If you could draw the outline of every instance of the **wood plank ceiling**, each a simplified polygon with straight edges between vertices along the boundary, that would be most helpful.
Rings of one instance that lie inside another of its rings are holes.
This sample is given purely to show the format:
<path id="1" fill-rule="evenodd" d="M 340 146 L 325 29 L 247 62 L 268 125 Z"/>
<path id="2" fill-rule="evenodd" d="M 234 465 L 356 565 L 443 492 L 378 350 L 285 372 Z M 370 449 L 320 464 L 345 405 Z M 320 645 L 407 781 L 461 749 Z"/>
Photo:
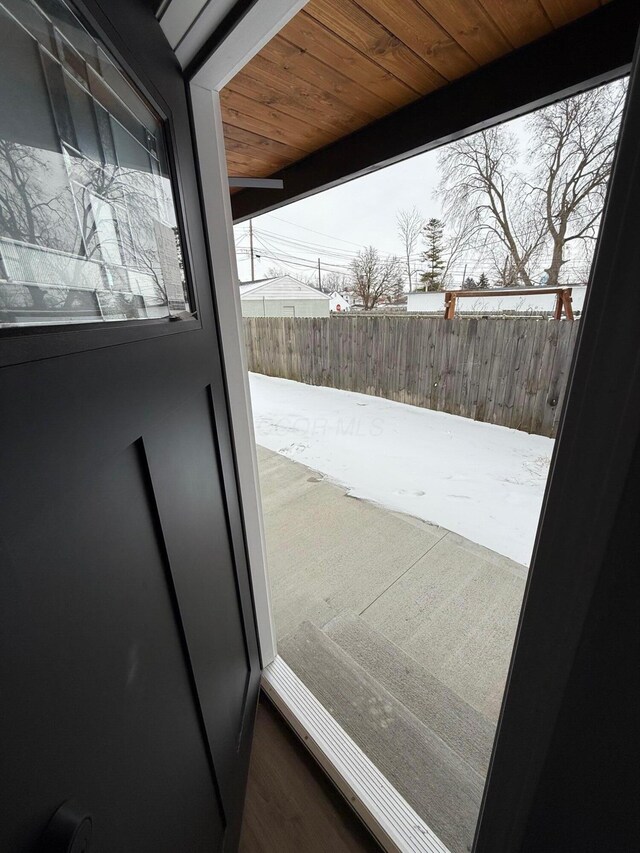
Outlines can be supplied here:
<path id="1" fill-rule="evenodd" d="M 606 0 L 312 0 L 222 89 L 221 98 L 229 175 L 249 177 L 266 177 L 326 145 L 528 43 L 602 6 Z"/>

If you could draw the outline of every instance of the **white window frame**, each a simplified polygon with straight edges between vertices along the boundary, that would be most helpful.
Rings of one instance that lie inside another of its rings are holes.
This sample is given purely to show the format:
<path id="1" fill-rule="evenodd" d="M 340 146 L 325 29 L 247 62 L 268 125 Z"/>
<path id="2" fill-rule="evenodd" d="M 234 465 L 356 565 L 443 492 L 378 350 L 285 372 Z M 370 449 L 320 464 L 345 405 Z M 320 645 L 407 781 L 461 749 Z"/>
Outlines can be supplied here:
<path id="1" fill-rule="evenodd" d="M 251 579 L 261 662 L 264 669 L 278 656 L 271 604 L 256 450 L 243 333 L 236 258 L 219 92 L 234 75 L 306 4 L 307 0 L 256 0 L 241 19 L 221 41 L 190 81 L 198 164 L 201 180 L 206 232 L 208 240 L 219 326 L 220 345 L 229 403 L 238 481 Z M 160 23 L 184 68 L 188 65 L 196 49 L 204 43 L 228 13 L 232 3 L 173 0 L 164 8 Z"/>
<path id="2" fill-rule="evenodd" d="M 221 113 L 218 92 L 206 89 L 195 82 L 190 85 L 198 159 L 215 296 L 218 315 L 220 345 L 229 403 L 239 487 L 262 666 L 267 666 L 275 659 L 277 651 L 270 596 L 256 451 L 246 358 L 244 349 L 241 308 Z"/>

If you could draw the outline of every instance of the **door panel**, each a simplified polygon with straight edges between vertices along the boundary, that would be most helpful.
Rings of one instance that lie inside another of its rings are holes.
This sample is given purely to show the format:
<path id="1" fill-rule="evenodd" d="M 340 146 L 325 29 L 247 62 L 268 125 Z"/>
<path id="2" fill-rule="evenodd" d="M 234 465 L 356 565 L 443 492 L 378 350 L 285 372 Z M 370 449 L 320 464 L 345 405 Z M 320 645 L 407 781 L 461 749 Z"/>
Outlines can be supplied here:
<path id="1" fill-rule="evenodd" d="M 236 849 L 260 671 L 227 408 L 183 77 L 154 16 L 144 0 L 81 3 L 83 16 L 163 119 L 191 310 L 197 317 L 144 319 L 0 329 L 0 594 L 2 768 L 0 851 L 32 851 L 53 812 L 71 797 L 93 817 L 94 836 L 90 851 L 152 853 Z M 91 202 L 98 238 L 107 243 L 127 225 L 114 202 L 111 207 Z M 79 255 L 74 274 L 92 277 L 87 259 Z M 154 235 L 170 255 L 168 232 L 154 225 Z M 107 250 L 102 262 L 112 273 L 116 256 Z M 118 274 L 105 287 L 117 290 Z M 0 86 L 0 111 L 7 93 Z M 10 0 L 14 11 L 24 0 Z"/>
<path id="2" fill-rule="evenodd" d="M 224 781 L 222 791 L 225 802 L 232 793 L 250 667 L 244 627 L 234 572 L 213 429 L 210 389 L 205 388 L 179 406 L 144 436 L 144 444 L 177 598 L 183 617 L 183 626 L 205 721 L 213 746 L 218 774 Z M 218 653 L 212 658 L 211 641 Z M 210 571 L 202 572 L 202 565 L 210 566 Z"/>
<path id="3" fill-rule="evenodd" d="M 3 759 L 5 781 L 11 784 L 11 814 L 3 815 L 0 846 L 5 851 L 30 850 L 55 810 L 65 800 L 75 798 L 94 818 L 94 851 L 143 850 L 211 850 L 222 836 L 223 818 L 204 738 L 199 709 L 189 676 L 179 617 L 172 599 L 171 578 L 159 522 L 147 484 L 141 443 L 136 442 L 75 486 L 69 494 L 41 507 L 31 519 L 29 501 L 14 505 L 10 525 L 4 525 L 1 598 L 12 605 L 3 610 L 3 685 L 11 685 L 3 703 L 3 733 L 20 733 L 5 744 Z"/>

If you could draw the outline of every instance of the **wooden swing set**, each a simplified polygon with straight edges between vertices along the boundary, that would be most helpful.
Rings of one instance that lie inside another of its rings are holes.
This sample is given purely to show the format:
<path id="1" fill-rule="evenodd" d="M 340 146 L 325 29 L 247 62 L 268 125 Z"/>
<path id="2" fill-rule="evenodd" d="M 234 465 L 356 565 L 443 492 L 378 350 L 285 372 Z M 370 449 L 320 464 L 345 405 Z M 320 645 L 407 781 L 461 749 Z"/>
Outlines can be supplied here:
<path id="1" fill-rule="evenodd" d="M 452 319 L 455 315 L 457 300 L 461 298 L 470 297 L 479 298 L 549 294 L 556 294 L 554 313 L 554 319 L 560 320 L 564 314 L 567 320 L 574 320 L 572 305 L 572 287 L 535 287 L 533 288 L 517 288 L 486 290 L 465 290 L 445 291 L 445 304 L 444 319 Z"/>

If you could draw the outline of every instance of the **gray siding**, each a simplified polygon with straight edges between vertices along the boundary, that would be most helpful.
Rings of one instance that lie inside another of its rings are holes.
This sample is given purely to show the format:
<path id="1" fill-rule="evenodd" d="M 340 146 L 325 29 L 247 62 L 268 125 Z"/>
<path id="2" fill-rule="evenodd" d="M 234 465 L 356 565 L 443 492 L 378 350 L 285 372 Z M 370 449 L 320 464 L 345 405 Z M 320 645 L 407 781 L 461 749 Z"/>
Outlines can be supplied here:
<path id="1" fill-rule="evenodd" d="M 242 316 L 247 317 L 329 317 L 329 299 L 325 297 L 320 299 L 308 298 L 294 298 L 296 297 L 278 299 L 270 298 L 241 298 Z"/>

